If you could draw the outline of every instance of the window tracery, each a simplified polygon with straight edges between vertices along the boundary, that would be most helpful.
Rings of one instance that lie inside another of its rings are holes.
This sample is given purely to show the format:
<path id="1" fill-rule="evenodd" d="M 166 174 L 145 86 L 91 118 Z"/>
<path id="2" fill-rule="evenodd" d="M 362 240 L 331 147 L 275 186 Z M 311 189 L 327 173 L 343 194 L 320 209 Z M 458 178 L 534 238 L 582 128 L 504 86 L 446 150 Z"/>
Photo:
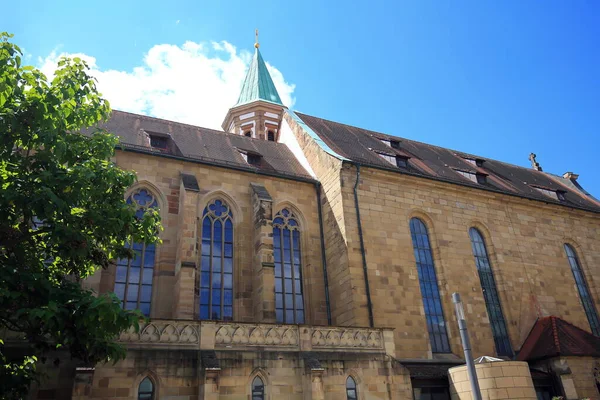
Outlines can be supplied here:
<path id="1" fill-rule="evenodd" d="M 117 296 L 122 302 L 123 308 L 128 310 L 139 309 L 146 317 L 150 314 L 154 265 L 156 248 L 155 244 L 133 243 L 133 247 L 130 242 L 125 245 L 130 249 L 131 245 L 135 255 L 132 259 L 121 259 L 117 260 L 114 291 Z M 127 204 L 133 205 L 136 209 L 136 217 L 141 219 L 148 210 L 154 208 L 158 208 L 158 201 L 152 192 L 144 188 L 139 188 L 132 193 L 126 200 Z"/>
<path id="2" fill-rule="evenodd" d="M 222 320 L 233 320 L 233 247 L 234 243 L 233 234 L 233 214 L 228 204 L 224 200 L 215 199 L 204 208 L 202 223 L 200 283 L 200 300 L 199 314 L 200 319 Z"/>
<path id="3" fill-rule="evenodd" d="M 418 218 L 412 218 L 410 221 L 410 228 L 413 245 L 422 297 L 432 349 L 433 353 L 450 353 L 450 348 L 442 306 L 429 237 L 427 229 L 424 223 Z"/>
<path id="4" fill-rule="evenodd" d="M 301 246 L 300 242 L 301 232 L 297 217 L 287 207 L 278 212 L 273 220 L 273 246 L 275 262 L 275 293 L 276 321 L 280 323 L 290 323 L 303 324 L 305 319 L 303 296 L 302 271 Z"/>
<path id="5" fill-rule="evenodd" d="M 486 306 L 498 355 L 511 357 L 513 352 L 503 314 L 499 296 L 484 240 L 478 229 L 472 227 L 469 231 L 473 253 L 484 296 Z"/>
<path id="6" fill-rule="evenodd" d="M 595 307 L 594 302 L 592 297 L 576 253 L 574 249 L 571 245 L 565 243 L 564 246 L 569 262 L 576 284 L 584 310 L 588 319 L 592 333 L 596 336 L 600 336 L 600 318 Z"/>

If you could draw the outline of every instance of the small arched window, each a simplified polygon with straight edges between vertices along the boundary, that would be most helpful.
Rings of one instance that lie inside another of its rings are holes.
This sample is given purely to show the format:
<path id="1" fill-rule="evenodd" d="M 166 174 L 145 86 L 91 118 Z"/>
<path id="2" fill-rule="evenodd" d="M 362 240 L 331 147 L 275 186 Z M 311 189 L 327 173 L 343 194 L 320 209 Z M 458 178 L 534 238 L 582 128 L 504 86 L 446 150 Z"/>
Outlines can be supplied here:
<path id="1" fill-rule="evenodd" d="M 513 353 L 501 306 L 500 300 L 484 240 L 480 232 L 475 228 L 469 228 L 469 234 L 471 241 L 473 253 L 481 285 L 483 290 L 484 298 L 498 355 L 511 357 Z"/>
<path id="2" fill-rule="evenodd" d="M 568 257 L 571 269 L 573 274 L 583 307 L 590 325 L 592 333 L 596 336 L 600 336 L 600 320 L 592 297 L 576 253 L 572 246 L 568 244 L 564 244 L 565 251 Z"/>
<path id="3" fill-rule="evenodd" d="M 128 310 L 139 309 L 144 315 L 149 316 L 150 312 L 153 276 L 153 270 L 155 258 L 155 244 L 135 243 L 127 243 L 126 247 L 132 247 L 135 254 L 134 258 L 117 260 L 114 291 L 117 296 L 122 302 L 123 308 Z M 138 189 L 127 198 L 126 202 L 135 206 L 136 210 L 136 216 L 140 219 L 149 208 L 158 208 L 158 203 L 156 198 L 151 192 L 146 189 Z"/>
<path id="4" fill-rule="evenodd" d="M 140 383 L 140 384 L 138 388 L 138 400 L 153 400 L 154 398 L 155 392 L 154 385 L 152 381 L 149 377 L 145 377 Z"/>
<path id="5" fill-rule="evenodd" d="M 273 244 L 275 264 L 275 294 L 276 322 L 302 324 L 305 319 L 303 297 L 301 249 L 300 242 L 300 230 L 297 218 L 289 209 L 285 208 L 277 213 L 273 221 Z"/>
<path id="6" fill-rule="evenodd" d="M 271 141 L 275 141 L 275 135 L 273 131 L 268 131 L 268 140 Z"/>
<path id="7" fill-rule="evenodd" d="M 203 212 L 200 287 L 200 319 L 223 320 L 233 320 L 233 315 L 233 218 L 233 214 L 227 203 L 220 199 L 216 199 L 206 206 Z"/>
<path id="8" fill-rule="evenodd" d="M 410 228 L 422 297 L 430 340 L 433 353 L 449 353 L 450 349 L 440 295 L 430 243 L 427 229 L 424 223 L 418 218 L 412 218 L 410 221 Z"/>
<path id="9" fill-rule="evenodd" d="M 355 380 L 350 376 L 349 375 L 346 381 L 346 388 L 347 400 L 357 400 L 357 389 Z"/>
<path id="10" fill-rule="evenodd" d="M 263 380 L 258 376 L 257 376 L 253 379 L 251 388 L 252 392 L 252 400 L 264 400 L 265 398 L 265 390 Z"/>

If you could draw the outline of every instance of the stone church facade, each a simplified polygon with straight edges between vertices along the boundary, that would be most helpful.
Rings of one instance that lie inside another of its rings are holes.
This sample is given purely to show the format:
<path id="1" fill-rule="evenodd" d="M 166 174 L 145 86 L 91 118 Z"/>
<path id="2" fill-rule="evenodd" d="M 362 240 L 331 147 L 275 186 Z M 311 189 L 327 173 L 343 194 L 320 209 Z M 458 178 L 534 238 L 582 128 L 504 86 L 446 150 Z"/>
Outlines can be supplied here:
<path id="1" fill-rule="evenodd" d="M 451 372 L 465 363 L 450 294 L 458 291 L 463 299 L 474 355 L 506 360 L 478 366 L 480 384 L 487 398 L 600 398 L 600 202 L 579 186 L 575 173 L 558 176 L 543 171 L 533 156 L 531 170 L 295 112 L 283 106 L 257 46 L 237 104 L 225 113 L 222 132 L 115 110 L 105 127 L 122 139 L 113 160 L 122 168 L 135 171 L 139 178 L 126 197 L 142 212 L 149 207 L 159 208 L 164 227 L 161 245 L 133 246 L 140 256 L 133 260 L 119 260 L 84 283 L 99 293 L 115 291 L 127 309 L 138 308 L 150 318 L 138 332 L 126 332 L 118 339 L 129 349 L 125 361 L 88 368 L 66 363 L 35 391 L 32 398 L 115 399 L 356 399 L 470 399 L 463 372 Z"/>

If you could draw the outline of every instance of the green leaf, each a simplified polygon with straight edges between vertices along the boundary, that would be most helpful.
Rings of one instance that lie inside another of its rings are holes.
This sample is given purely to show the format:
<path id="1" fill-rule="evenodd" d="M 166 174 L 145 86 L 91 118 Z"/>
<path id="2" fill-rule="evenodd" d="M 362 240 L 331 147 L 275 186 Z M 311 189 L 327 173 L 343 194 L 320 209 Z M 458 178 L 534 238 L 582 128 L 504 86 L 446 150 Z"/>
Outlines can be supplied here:
<path id="1" fill-rule="evenodd" d="M 119 169 L 111 161 L 118 138 L 96 127 L 110 116 L 109 103 L 100 97 L 84 60 L 61 58 L 52 82 L 34 66 L 22 66 L 22 51 L 11 41 L 12 35 L 1 33 L 0 38 L 0 138 L 0 231 L 3 239 L 0 245 L 0 332 L 15 331 L 29 343 L 21 357 L 8 359 L 4 354 L 5 341 L 0 340 L 0 398 L 26 398 L 30 385 L 40 376 L 35 366 L 47 353 L 58 349 L 87 364 L 110 361 L 115 362 L 125 357 L 125 349 L 114 341 L 121 332 L 132 327 L 139 331 L 140 312 L 125 311 L 114 294 L 97 294 L 83 288 L 79 282 L 102 268 L 106 268 L 114 257 L 132 257 L 132 251 L 123 246 L 131 237 L 149 243 L 158 241 L 157 234 L 161 228 L 158 213 L 150 213 L 141 220 L 137 219 L 134 212 L 124 201 L 125 192 L 135 181 L 135 174 Z"/>

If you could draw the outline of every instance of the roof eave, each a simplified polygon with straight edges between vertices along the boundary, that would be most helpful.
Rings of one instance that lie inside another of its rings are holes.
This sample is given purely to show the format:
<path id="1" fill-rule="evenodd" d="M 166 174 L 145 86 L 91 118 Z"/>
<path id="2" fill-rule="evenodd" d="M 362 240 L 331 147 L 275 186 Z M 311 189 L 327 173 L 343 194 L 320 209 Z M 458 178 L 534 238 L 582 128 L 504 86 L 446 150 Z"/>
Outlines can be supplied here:
<path id="1" fill-rule="evenodd" d="M 506 192 L 489 187 L 477 186 L 448 179 L 441 177 L 437 177 L 404 171 L 397 168 L 391 167 L 378 166 L 373 164 L 363 163 L 348 159 L 343 159 L 342 162 L 369 168 L 388 171 L 420 178 L 448 183 L 464 187 L 496 193 L 529 200 L 541 202 L 547 204 L 560 206 L 568 208 L 600 214 L 600 210 L 566 204 L 557 202 L 547 201 L 515 193 Z"/>
<path id="2" fill-rule="evenodd" d="M 148 150 L 142 149 L 138 146 L 125 143 L 118 143 L 116 149 L 125 152 L 132 152 L 145 155 L 166 158 L 183 161 L 187 161 L 193 163 L 217 167 L 261 175 L 275 177 L 314 184 L 320 183 L 319 181 L 307 176 L 303 176 L 272 171 L 267 171 L 256 168 L 249 167 L 245 168 L 241 165 L 225 164 L 225 162 L 221 163 L 216 160 L 209 160 L 202 158 L 195 158 L 183 156 L 179 156 L 165 153 L 159 153 Z"/>

